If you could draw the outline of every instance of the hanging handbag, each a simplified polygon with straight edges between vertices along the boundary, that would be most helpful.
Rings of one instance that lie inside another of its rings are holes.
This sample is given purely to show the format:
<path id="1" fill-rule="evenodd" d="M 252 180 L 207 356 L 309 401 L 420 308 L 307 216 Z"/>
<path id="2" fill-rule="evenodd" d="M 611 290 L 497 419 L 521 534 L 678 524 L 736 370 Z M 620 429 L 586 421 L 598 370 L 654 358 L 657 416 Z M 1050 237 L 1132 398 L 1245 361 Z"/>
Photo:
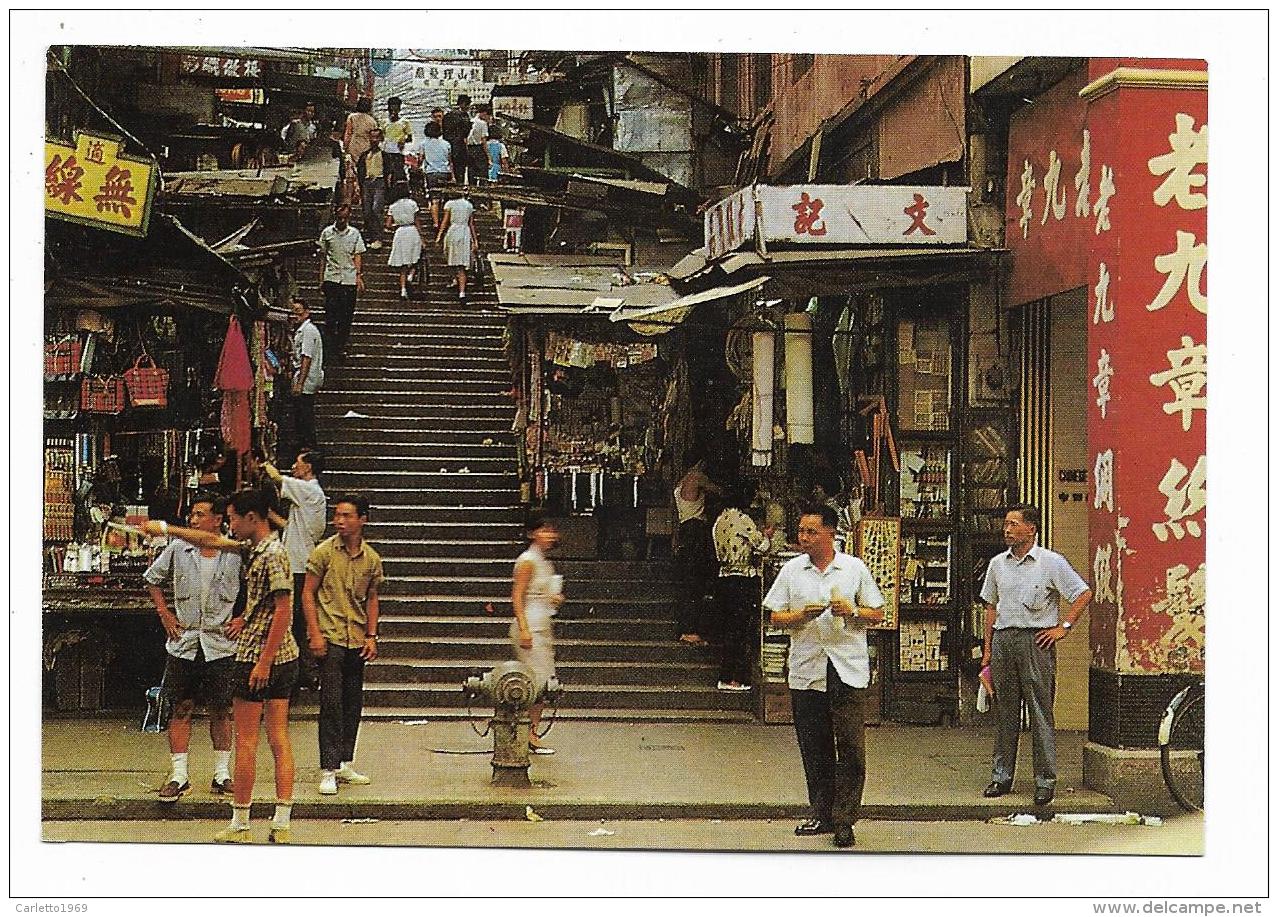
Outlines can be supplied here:
<path id="1" fill-rule="evenodd" d="M 46 337 L 44 355 L 44 376 L 53 377 L 72 375 L 80 371 L 83 345 L 78 335 Z"/>
<path id="2" fill-rule="evenodd" d="M 115 414 L 123 413 L 125 407 L 125 384 L 123 378 L 116 376 L 86 376 L 81 383 L 81 410 L 92 413 Z"/>
<path id="3" fill-rule="evenodd" d="M 154 407 L 163 408 L 167 407 L 167 391 L 169 376 L 168 371 L 157 366 L 152 358 L 144 352 L 136 360 L 134 366 L 124 372 L 124 380 L 127 386 L 130 402 L 135 407 Z"/>

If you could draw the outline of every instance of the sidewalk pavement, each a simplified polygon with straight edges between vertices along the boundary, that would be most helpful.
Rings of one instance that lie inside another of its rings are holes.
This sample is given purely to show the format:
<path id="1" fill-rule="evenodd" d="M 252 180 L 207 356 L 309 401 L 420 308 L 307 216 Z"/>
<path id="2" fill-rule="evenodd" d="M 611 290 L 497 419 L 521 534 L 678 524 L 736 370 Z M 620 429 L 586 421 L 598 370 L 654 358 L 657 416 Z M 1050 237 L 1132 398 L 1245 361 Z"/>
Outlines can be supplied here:
<path id="1" fill-rule="evenodd" d="M 491 787 L 491 738 L 480 738 L 466 721 L 367 721 L 361 726 L 356 767 L 373 778 L 371 786 L 341 786 L 338 796 L 318 795 L 317 723 L 298 720 L 290 726 L 296 766 L 294 815 L 299 818 L 458 819 L 524 819 L 526 805 L 547 819 L 754 819 L 807 817 L 806 788 L 792 726 L 558 721 L 545 740 L 558 754 L 532 758 L 530 789 Z M 166 736 L 142 734 L 133 719 L 46 720 L 42 740 L 42 812 L 45 820 L 224 818 L 230 799 L 209 793 L 213 759 L 205 719 L 195 720 L 190 753 L 191 791 L 173 805 L 157 801 L 170 762 Z M 989 779 L 992 730 L 968 727 L 911 727 L 883 725 L 867 728 L 867 778 L 862 816 L 869 819 L 982 819 L 1032 810 L 1033 778 L 1028 734 L 1022 738 L 1018 778 L 1012 794 L 992 801 L 981 794 Z M 1055 812 L 1119 812 L 1108 797 L 1082 788 L 1082 733 L 1058 732 L 1058 786 Z M 274 796 L 271 756 L 263 733 L 260 743 L 254 815 L 269 816 Z"/>

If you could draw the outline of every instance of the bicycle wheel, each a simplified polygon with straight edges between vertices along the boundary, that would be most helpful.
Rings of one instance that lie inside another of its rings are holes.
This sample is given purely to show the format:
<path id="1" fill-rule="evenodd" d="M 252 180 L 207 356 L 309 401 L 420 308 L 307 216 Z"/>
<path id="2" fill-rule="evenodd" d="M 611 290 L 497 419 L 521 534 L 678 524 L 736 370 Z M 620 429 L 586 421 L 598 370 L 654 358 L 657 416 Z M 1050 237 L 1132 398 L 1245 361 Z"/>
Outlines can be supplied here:
<path id="1" fill-rule="evenodd" d="M 1159 729 L 1160 761 L 1164 779 L 1169 791 L 1179 806 L 1188 811 L 1202 810 L 1204 801 L 1205 749 L 1205 695 L 1202 686 L 1190 685 L 1175 696 L 1168 706 Z"/>

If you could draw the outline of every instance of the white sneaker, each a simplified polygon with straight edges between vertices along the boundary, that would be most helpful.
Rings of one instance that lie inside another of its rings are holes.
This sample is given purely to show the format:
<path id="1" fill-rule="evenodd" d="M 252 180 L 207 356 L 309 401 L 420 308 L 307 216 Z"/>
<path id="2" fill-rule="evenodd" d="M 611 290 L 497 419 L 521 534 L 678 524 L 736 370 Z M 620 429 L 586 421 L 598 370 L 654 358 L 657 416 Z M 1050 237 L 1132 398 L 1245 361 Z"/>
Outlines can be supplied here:
<path id="1" fill-rule="evenodd" d="M 356 771 L 348 764 L 343 764 L 340 769 L 336 772 L 336 779 L 341 782 L 354 785 L 366 785 L 371 784 L 371 778 Z"/>
<path id="2" fill-rule="evenodd" d="M 320 780 L 318 786 L 318 792 L 322 795 L 334 795 L 338 793 L 336 772 L 332 771 L 322 771 Z"/>

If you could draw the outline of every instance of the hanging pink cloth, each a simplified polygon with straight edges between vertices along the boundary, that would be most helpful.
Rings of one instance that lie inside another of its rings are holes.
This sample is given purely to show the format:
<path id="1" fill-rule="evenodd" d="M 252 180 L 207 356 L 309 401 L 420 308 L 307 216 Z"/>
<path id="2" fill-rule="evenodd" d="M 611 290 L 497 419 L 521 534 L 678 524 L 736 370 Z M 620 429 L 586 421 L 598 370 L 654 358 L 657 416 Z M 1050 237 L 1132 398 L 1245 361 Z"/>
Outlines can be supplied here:
<path id="1" fill-rule="evenodd" d="M 253 383 L 253 372 L 243 332 L 237 318 L 233 315 L 230 320 L 214 381 L 215 387 L 223 392 L 221 419 L 221 431 L 225 447 L 244 454 L 251 446 L 252 432 L 249 396 Z"/>

